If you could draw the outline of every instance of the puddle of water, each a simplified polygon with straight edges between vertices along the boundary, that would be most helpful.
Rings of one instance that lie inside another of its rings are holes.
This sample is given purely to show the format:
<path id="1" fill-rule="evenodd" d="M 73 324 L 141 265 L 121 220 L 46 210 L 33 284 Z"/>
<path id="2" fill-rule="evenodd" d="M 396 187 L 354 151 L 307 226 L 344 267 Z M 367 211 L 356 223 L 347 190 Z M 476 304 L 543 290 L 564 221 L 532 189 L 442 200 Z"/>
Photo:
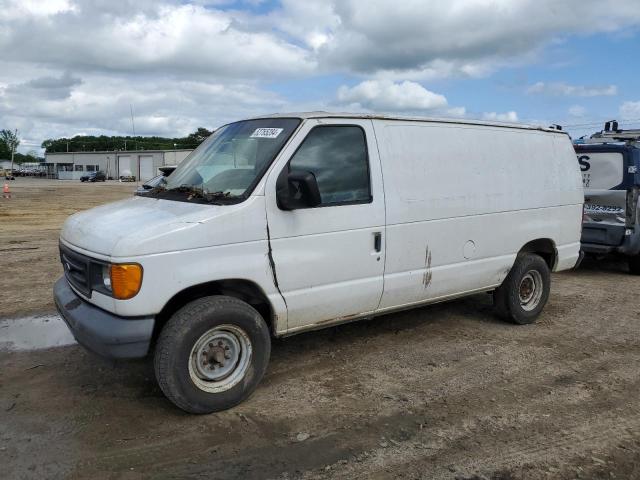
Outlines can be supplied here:
<path id="1" fill-rule="evenodd" d="M 36 316 L 13 319 L 0 320 L 0 351 L 16 351 L 33 350 L 64 346 L 77 343 L 63 320 L 57 315 L 41 315 Z"/>

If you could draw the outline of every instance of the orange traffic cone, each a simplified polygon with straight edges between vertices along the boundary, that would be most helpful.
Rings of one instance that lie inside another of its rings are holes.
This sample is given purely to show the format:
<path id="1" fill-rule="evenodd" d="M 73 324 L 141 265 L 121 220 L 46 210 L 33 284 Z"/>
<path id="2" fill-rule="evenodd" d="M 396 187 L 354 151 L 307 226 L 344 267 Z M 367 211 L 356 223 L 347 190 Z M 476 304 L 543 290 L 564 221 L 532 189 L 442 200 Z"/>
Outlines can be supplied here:
<path id="1" fill-rule="evenodd" d="M 11 197 L 11 195 L 9 185 L 8 183 L 5 183 L 3 189 L 3 198 L 10 199 Z"/>

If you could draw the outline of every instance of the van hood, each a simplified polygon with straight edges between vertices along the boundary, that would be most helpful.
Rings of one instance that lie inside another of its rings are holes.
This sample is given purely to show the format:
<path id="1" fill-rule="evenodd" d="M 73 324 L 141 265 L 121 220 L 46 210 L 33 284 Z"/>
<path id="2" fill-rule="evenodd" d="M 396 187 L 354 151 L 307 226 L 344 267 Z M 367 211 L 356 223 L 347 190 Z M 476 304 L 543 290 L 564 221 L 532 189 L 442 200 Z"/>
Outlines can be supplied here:
<path id="1" fill-rule="evenodd" d="M 74 214 L 67 219 L 62 229 L 61 238 L 64 242 L 88 251 L 110 257 L 129 257 L 212 246 L 240 241 L 266 239 L 266 222 L 263 197 L 251 197 L 241 204 L 223 206 L 157 199 L 137 196 L 129 199 L 104 205 Z M 248 216 L 253 218 L 254 228 L 248 228 L 251 219 L 243 220 L 247 215 L 242 212 L 262 208 L 262 214 Z M 261 227 L 256 226 L 256 218 L 261 218 L 265 221 Z M 216 226 L 211 233 L 212 225 Z"/>

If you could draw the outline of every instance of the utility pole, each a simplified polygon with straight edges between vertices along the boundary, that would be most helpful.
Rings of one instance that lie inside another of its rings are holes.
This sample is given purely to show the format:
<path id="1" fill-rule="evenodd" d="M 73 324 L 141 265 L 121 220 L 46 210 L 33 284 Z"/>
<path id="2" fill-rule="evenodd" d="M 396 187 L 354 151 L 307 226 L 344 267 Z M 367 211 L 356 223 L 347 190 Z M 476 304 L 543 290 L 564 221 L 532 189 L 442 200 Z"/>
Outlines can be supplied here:
<path id="1" fill-rule="evenodd" d="M 13 176 L 14 174 L 14 155 L 16 146 L 17 134 L 17 129 L 15 129 L 14 134 L 14 140 L 12 143 L 11 148 L 12 146 L 11 155 L 11 172 Z"/>
<path id="2" fill-rule="evenodd" d="M 132 129 L 135 142 L 135 149 L 138 150 L 137 139 L 136 140 L 134 117 L 133 108 L 133 104 L 130 104 L 131 119 L 132 125 Z"/>

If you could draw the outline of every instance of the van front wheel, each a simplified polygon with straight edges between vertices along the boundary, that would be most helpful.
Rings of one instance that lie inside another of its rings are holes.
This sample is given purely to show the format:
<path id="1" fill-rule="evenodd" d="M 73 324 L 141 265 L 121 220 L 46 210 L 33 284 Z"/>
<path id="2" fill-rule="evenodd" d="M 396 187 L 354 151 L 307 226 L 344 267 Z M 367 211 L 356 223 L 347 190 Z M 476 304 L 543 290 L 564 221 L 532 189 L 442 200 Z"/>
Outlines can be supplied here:
<path id="1" fill-rule="evenodd" d="M 212 296 L 196 300 L 183 307 L 171 317 L 160 333 L 156 348 L 154 362 L 156 377 L 161 389 L 168 399 L 181 409 L 191 413 L 202 414 L 228 409 L 245 400 L 255 389 L 265 373 L 270 354 L 270 335 L 266 323 L 257 311 L 246 303 L 233 297 L 221 296 Z"/>
<path id="2" fill-rule="evenodd" d="M 636 255 L 628 258 L 628 262 L 630 273 L 634 274 L 635 275 L 640 275 L 640 254 Z"/>
<path id="3" fill-rule="evenodd" d="M 494 292 L 494 305 L 498 314 L 505 319 L 521 325 L 533 323 L 541 313 L 548 300 L 550 289 L 550 270 L 544 259 L 537 254 L 521 254 L 516 257 L 516 262 L 503 282 Z"/>

